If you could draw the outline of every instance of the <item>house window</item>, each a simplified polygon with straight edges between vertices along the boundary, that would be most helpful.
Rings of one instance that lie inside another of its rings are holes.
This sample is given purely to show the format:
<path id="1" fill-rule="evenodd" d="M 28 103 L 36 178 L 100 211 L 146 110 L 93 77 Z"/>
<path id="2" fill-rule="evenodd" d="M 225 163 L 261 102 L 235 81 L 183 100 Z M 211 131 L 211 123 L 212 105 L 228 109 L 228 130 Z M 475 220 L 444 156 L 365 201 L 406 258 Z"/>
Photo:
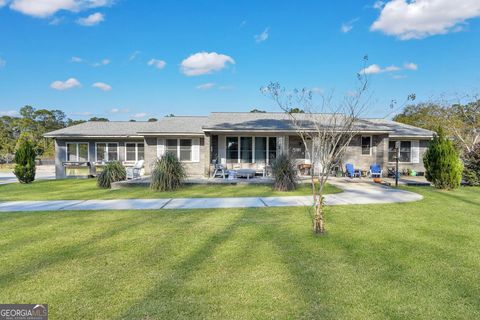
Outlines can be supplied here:
<path id="1" fill-rule="evenodd" d="M 192 140 L 190 139 L 180 139 L 180 144 L 179 157 L 180 161 L 191 161 L 192 159 Z"/>
<path id="2" fill-rule="evenodd" d="M 268 163 L 270 164 L 276 159 L 277 151 L 277 138 L 275 137 L 269 137 L 268 140 Z"/>
<path id="3" fill-rule="evenodd" d="M 238 137 L 228 137 L 226 138 L 227 158 L 227 163 L 238 163 L 239 155 L 238 141 Z"/>
<path id="4" fill-rule="evenodd" d="M 276 137 L 226 137 L 226 155 L 227 163 L 269 163 L 276 158 Z"/>
<path id="5" fill-rule="evenodd" d="M 192 161 L 192 139 L 167 139 L 166 142 L 166 148 L 165 152 L 174 154 L 180 161 Z"/>
<path id="6" fill-rule="evenodd" d="M 89 160 L 89 156 L 88 143 L 67 143 L 66 145 L 67 157 L 66 156 L 67 161 L 72 162 L 86 162 Z"/>
<path id="7" fill-rule="evenodd" d="M 398 141 L 400 145 L 399 162 L 411 162 L 411 141 Z M 395 162 L 395 150 L 397 141 L 390 141 L 389 142 L 388 162 Z"/>
<path id="8" fill-rule="evenodd" d="M 252 143 L 252 137 L 242 137 L 240 138 L 241 144 L 241 162 L 244 163 L 252 163 L 253 158 L 252 157 L 253 146 Z"/>
<path id="9" fill-rule="evenodd" d="M 362 136 L 361 139 L 361 154 L 364 155 L 371 155 L 371 151 L 372 143 L 371 144 L 372 137 L 370 136 Z"/>
<path id="10" fill-rule="evenodd" d="M 119 155 L 118 147 L 118 143 L 96 143 L 96 162 L 100 162 L 117 161 L 119 160 L 118 153 Z"/>
<path id="11" fill-rule="evenodd" d="M 400 144 L 400 156 L 399 161 L 402 162 L 411 162 L 411 141 L 401 141 Z"/>
<path id="12" fill-rule="evenodd" d="M 265 137 L 255 137 L 255 162 L 258 163 L 266 163 L 267 149 L 267 138 Z"/>
<path id="13" fill-rule="evenodd" d="M 126 143 L 126 161 L 130 161 L 134 162 L 135 161 L 144 160 L 144 143 Z"/>

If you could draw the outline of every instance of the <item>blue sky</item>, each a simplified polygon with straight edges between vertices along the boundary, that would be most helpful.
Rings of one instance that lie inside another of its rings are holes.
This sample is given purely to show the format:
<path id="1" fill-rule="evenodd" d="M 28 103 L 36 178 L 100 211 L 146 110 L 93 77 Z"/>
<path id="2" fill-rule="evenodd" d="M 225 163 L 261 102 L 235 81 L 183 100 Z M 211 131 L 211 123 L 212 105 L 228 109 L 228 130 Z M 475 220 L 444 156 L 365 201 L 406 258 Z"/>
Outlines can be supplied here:
<path id="1" fill-rule="evenodd" d="M 101 116 L 116 120 L 138 119 L 142 120 L 167 114 L 186 115 L 206 114 L 211 111 L 248 111 L 253 108 L 279 112 L 278 107 L 260 93 L 259 88 L 271 81 L 277 81 L 287 87 L 307 87 L 319 92 L 333 92 L 342 97 L 355 87 L 356 73 L 363 68 L 363 56 L 367 54 L 372 98 L 366 116 L 382 117 L 390 113 L 389 106 L 392 99 L 402 102 L 409 93 L 416 93 L 418 102 L 445 94 L 475 94 L 480 86 L 480 5 L 477 0 L 450 0 L 332 1 L 231 1 L 59 0 L 0 0 L 0 114 L 13 114 L 26 103 L 37 108 L 62 109 L 75 120 Z"/>

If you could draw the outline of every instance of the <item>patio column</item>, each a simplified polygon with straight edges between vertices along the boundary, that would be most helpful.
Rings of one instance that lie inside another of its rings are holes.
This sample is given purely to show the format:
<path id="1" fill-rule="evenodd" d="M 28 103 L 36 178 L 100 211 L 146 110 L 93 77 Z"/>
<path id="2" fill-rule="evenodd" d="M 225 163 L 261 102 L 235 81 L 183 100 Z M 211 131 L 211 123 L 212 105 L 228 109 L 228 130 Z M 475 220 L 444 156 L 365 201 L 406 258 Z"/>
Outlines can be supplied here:
<path id="1" fill-rule="evenodd" d="M 211 152 L 211 134 L 209 133 L 205 133 L 204 144 L 204 173 L 205 177 L 209 177 L 210 175 Z"/>

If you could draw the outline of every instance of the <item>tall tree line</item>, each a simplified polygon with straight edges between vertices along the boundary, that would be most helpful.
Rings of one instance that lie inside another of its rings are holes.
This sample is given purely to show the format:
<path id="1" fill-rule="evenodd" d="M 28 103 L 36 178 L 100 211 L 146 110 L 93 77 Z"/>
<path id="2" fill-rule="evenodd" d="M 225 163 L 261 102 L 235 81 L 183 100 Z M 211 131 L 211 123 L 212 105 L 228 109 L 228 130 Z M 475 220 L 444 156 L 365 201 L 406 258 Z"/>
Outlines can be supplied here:
<path id="1" fill-rule="evenodd" d="M 58 110 L 36 109 L 30 106 L 21 107 L 19 116 L 9 116 L 5 115 L 0 117 L 0 162 L 11 162 L 17 145 L 21 139 L 28 139 L 34 145 L 36 153 L 40 157 L 49 158 L 54 156 L 54 143 L 52 139 L 44 138 L 43 135 L 48 132 L 83 122 L 82 120 L 74 120 L 67 118 L 65 112 Z"/>

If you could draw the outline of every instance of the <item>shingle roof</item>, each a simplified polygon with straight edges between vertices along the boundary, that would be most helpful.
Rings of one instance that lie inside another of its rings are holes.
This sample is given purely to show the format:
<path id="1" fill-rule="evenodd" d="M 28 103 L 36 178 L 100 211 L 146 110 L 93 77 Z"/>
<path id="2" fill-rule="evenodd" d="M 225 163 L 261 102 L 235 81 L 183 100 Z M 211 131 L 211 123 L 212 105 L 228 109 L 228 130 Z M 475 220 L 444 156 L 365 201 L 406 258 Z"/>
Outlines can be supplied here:
<path id="1" fill-rule="evenodd" d="M 91 122 L 87 122 L 76 125 L 51 132 L 44 135 L 47 137 L 73 137 L 77 136 L 81 137 L 88 136 L 106 136 L 104 137 L 113 136 L 138 136 L 138 132 L 146 129 L 151 126 L 151 122 L 123 122 L 117 121 L 103 122 L 93 121 Z"/>
<path id="2" fill-rule="evenodd" d="M 207 116 L 179 116 L 163 118 L 156 122 L 88 122 L 51 132 L 44 136 L 49 137 L 116 137 L 139 136 L 159 134 L 201 134 L 205 131 L 281 131 L 294 131 L 295 127 L 289 115 L 284 113 L 247 113 L 225 112 L 215 112 Z M 434 132 L 384 119 L 360 119 L 357 124 L 357 130 L 361 132 L 383 132 L 388 133 L 392 136 L 425 137 L 432 137 Z M 311 120 L 311 114 L 296 114 L 297 120 L 301 122 L 303 127 L 312 129 L 316 126 Z M 334 118 L 341 122 L 341 116 L 334 116 L 330 114 L 317 114 L 318 120 L 326 125 L 330 124 Z"/>

